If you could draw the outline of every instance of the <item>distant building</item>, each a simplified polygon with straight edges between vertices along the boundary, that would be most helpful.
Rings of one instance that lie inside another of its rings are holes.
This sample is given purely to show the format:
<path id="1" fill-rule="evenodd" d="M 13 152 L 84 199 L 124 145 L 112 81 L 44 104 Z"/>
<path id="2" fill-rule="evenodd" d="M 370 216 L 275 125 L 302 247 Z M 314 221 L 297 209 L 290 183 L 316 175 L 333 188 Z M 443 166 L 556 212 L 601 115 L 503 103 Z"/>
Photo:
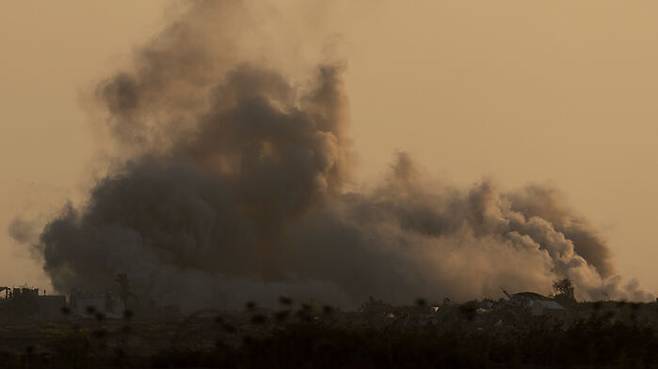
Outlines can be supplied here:
<path id="1" fill-rule="evenodd" d="M 520 292 L 508 296 L 511 302 L 527 307 L 533 315 L 542 315 L 553 312 L 557 312 L 566 310 L 564 307 L 553 299 L 534 292 Z"/>
<path id="2" fill-rule="evenodd" d="M 16 288 L 0 287 L 0 291 L 4 291 L 4 296 L 0 297 L 0 317 L 15 318 L 31 318 L 54 319 L 60 317 L 62 307 L 67 305 L 66 297 L 59 295 L 52 295 L 40 294 L 39 289 L 20 287 L 22 288 Z"/>

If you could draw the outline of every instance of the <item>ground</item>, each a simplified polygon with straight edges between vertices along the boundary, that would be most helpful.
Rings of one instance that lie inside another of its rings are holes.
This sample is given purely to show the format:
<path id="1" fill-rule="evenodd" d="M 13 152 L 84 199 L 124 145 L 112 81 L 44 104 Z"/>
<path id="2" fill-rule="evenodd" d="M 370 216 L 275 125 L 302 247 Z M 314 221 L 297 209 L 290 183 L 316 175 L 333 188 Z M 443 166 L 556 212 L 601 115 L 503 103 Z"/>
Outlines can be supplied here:
<path id="1" fill-rule="evenodd" d="M 570 368 L 658 368 L 658 304 L 634 304 L 615 302 L 574 304 L 565 312 L 536 316 L 523 307 L 506 302 L 482 301 L 432 306 L 420 300 L 415 306 L 396 307 L 375 303 L 366 304 L 359 312 L 345 312 L 329 307 L 298 305 L 284 299 L 279 308 L 264 310 L 252 305 L 240 312 L 200 311 L 165 319 L 128 313 L 124 318 L 110 319 L 94 312 L 76 316 L 65 310 L 59 319 L 45 321 L 37 319 L 14 320 L 5 318 L 0 325 L 0 368 L 206 368 L 437 368 Z"/>

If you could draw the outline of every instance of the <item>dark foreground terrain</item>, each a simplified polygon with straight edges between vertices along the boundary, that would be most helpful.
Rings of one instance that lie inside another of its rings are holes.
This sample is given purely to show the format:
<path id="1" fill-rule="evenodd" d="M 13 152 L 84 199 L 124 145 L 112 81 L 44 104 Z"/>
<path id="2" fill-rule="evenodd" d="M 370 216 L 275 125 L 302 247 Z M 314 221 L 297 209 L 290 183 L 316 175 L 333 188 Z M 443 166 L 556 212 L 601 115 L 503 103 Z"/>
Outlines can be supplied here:
<path id="1" fill-rule="evenodd" d="M 0 368 L 332 368 L 658 368 L 658 304 L 635 304 L 615 302 L 573 304 L 563 311 L 534 312 L 524 306 L 490 301 L 475 301 L 460 305 L 447 303 L 435 306 L 419 301 L 415 306 L 393 307 L 372 300 L 357 312 L 342 312 L 327 306 L 298 305 L 284 298 L 277 309 L 265 310 L 251 304 L 243 312 L 231 313 L 210 310 L 164 319 L 128 313 L 122 318 L 110 319 L 90 309 L 87 314 L 75 316 L 65 309 L 60 319 L 48 321 L 3 319 L 0 324 Z"/>

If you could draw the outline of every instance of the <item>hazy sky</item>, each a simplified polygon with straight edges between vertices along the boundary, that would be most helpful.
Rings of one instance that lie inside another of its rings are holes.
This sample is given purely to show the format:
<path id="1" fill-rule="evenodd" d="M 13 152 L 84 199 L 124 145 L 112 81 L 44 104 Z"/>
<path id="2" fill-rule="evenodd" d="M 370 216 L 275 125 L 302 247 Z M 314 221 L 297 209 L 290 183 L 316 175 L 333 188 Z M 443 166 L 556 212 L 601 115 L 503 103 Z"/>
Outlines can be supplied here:
<path id="1" fill-rule="evenodd" d="M 412 2 L 388 0 L 356 7 L 332 6 L 323 27 L 327 35 L 340 35 L 340 52 L 349 62 L 347 81 L 352 111 L 352 131 L 363 181 L 382 174 L 396 150 L 408 151 L 436 179 L 466 185 L 486 176 L 495 178 L 503 187 L 515 187 L 530 182 L 549 182 L 563 190 L 574 208 L 593 221 L 610 242 L 621 274 L 638 278 L 645 287 L 657 293 L 658 281 L 654 209 L 658 208 L 658 105 L 652 102 L 658 94 L 658 23 L 654 22 L 658 4 L 649 1 L 623 2 L 610 0 L 496 1 L 452 1 L 420 0 Z M 84 97 L 97 81 L 128 61 L 133 48 L 157 32 L 164 22 L 168 0 L 112 1 L 64 0 L 55 2 L 37 1 L 6 2 L 0 12 L 0 225 L 4 230 L 14 215 L 45 217 L 70 197 L 78 199 L 88 183 L 95 153 L 94 135 L 83 107 Z M 27 253 L 3 234 L 0 238 L 0 285 L 26 283 L 45 285 L 45 279 Z M 315 23 L 306 21 L 291 28 L 301 40 L 308 35 L 302 30 Z"/>

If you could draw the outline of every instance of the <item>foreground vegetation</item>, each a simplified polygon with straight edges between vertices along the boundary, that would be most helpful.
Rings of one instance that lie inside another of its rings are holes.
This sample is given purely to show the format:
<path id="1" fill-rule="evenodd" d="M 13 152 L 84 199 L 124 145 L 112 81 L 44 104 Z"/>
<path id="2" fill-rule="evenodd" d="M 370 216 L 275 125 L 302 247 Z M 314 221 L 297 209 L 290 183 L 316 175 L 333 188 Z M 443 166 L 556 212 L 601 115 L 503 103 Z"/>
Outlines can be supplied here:
<path id="1" fill-rule="evenodd" d="M 283 297 L 279 309 L 263 310 L 250 303 L 242 313 L 230 313 L 207 310 L 176 319 L 162 320 L 134 317 L 128 311 L 123 319 L 109 319 L 90 309 L 86 317 L 73 317 L 66 309 L 58 322 L 6 322 L 0 325 L 0 368 L 332 368 L 658 368 L 658 305 L 616 302 L 575 304 L 566 311 L 556 314 L 533 315 L 525 308 L 508 304 L 477 301 L 459 305 L 430 306 L 422 300 L 410 307 L 366 306 L 358 312 L 340 312 L 328 306 L 297 305 Z"/>

